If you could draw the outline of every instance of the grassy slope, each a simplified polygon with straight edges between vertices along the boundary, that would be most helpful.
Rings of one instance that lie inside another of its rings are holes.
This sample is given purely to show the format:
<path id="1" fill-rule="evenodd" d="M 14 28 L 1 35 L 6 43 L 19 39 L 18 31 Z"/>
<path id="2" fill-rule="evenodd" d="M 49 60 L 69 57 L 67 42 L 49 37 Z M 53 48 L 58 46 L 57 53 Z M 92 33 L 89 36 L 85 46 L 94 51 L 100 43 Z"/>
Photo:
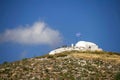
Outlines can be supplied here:
<path id="1" fill-rule="evenodd" d="M 0 80 L 5 80 L 3 79 L 8 80 L 12 79 L 15 80 L 19 79 L 28 80 L 47 80 L 51 79 L 56 80 L 63 80 L 61 79 L 68 80 L 109 80 L 107 79 L 111 80 L 118 79 L 120 75 L 120 55 L 119 53 L 105 52 L 92 52 L 88 51 L 84 52 L 75 51 L 71 51 L 69 52 L 64 52 L 60 54 L 52 55 L 47 55 L 34 58 L 28 59 L 23 59 L 23 60 L 11 63 L 5 63 L 1 65 L 0 66 Z"/>

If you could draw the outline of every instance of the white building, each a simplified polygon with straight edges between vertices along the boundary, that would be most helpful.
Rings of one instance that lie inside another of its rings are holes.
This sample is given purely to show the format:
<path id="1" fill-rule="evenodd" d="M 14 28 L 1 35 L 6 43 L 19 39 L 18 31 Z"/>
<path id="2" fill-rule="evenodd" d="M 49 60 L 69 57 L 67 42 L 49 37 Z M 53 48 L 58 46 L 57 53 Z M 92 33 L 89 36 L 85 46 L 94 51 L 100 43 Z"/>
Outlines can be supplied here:
<path id="1" fill-rule="evenodd" d="M 102 51 L 102 49 L 98 47 L 99 46 L 94 43 L 85 41 L 80 41 L 76 43 L 75 46 L 72 44 L 71 43 L 71 47 L 65 47 L 56 49 L 51 51 L 49 54 L 52 55 L 66 51 L 70 51 L 74 50 L 81 51 Z"/>
<path id="2" fill-rule="evenodd" d="M 91 50 L 89 51 L 101 50 L 95 43 L 83 41 L 80 41 L 76 43 L 75 47 L 77 47 L 84 50 Z"/>

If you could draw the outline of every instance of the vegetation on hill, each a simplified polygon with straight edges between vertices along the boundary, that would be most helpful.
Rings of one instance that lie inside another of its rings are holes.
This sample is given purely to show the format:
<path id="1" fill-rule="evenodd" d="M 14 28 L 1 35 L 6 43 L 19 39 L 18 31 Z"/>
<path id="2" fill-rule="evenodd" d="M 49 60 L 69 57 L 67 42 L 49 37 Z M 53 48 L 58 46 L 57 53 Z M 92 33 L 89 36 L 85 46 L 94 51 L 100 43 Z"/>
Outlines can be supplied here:
<path id="1" fill-rule="evenodd" d="M 23 59 L 23 60 L 10 63 L 5 62 L 5 63 L 0 65 L 0 80 L 120 80 L 120 55 L 119 53 L 109 52 L 99 52 L 97 51 L 93 52 L 87 51 L 83 52 L 75 51 L 71 51 L 69 52 L 65 52 L 54 55 L 46 55 L 33 58 L 27 59 Z"/>

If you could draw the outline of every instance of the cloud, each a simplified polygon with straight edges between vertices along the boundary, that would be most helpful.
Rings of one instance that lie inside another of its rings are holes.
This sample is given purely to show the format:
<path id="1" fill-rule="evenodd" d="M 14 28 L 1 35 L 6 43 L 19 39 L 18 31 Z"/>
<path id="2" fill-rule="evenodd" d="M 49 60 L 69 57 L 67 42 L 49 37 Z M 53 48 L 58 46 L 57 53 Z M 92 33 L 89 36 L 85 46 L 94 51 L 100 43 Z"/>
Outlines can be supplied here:
<path id="1" fill-rule="evenodd" d="M 8 29 L 4 31 L 6 32 L 1 33 L 0 36 L 0 42 L 11 42 L 23 44 L 41 44 L 52 45 L 60 43 L 62 40 L 62 38 L 60 32 L 51 28 L 46 24 L 43 22 L 36 22 L 31 26 L 25 26 L 19 27 L 12 29 Z"/>
<path id="2" fill-rule="evenodd" d="M 80 37 L 81 35 L 81 33 L 79 31 L 77 34 L 76 32 L 76 37 Z"/>

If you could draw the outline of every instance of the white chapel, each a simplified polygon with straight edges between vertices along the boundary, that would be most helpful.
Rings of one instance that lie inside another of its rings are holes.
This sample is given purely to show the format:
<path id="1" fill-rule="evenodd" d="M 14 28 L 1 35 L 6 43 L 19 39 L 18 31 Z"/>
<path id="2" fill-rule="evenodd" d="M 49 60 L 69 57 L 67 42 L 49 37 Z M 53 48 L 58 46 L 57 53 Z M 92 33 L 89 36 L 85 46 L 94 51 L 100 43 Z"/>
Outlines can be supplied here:
<path id="1" fill-rule="evenodd" d="M 85 41 L 78 41 L 75 45 L 73 44 L 72 43 L 70 47 L 63 47 L 50 51 L 50 53 L 48 54 L 52 55 L 66 51 L 70 51 L 74 50 L 81 51 L 102 51 L 102 49 L 97 46 L 99 45 L 94 44 L 96 43 Z"/>

